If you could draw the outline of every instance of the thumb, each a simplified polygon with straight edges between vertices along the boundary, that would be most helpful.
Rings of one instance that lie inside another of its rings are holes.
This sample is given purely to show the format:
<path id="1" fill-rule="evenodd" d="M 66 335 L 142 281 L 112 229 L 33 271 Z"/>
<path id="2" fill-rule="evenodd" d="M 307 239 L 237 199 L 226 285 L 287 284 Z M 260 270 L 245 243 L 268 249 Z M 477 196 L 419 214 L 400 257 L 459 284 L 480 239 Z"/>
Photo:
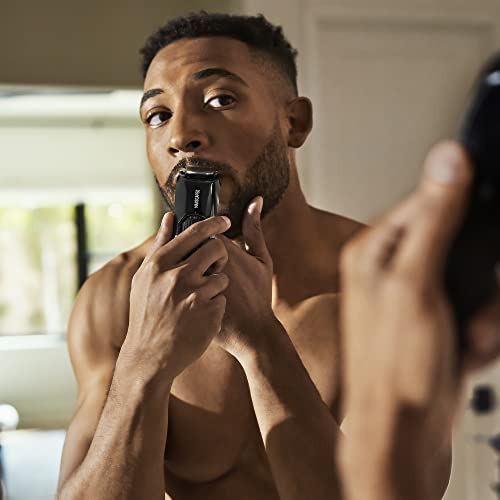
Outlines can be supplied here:
<path id="1" fill-rule="evenodd" d="M 173 212 L 166 212 L 163 217 L 158 231 L 155 238 L 152 243 L 150 247 L 144 260 L 148 260 L 156 251 L 172 239 L 173 234 L 174 230 L 174 217 L 175 217 Z"/>
<path id="2" fill-rule="evenodd" d="M 242 231 L 243 239 L 245 243 L 245 247 L 248 252 L 266 264 L 270 263 L 271 259 L 266 245 L 261 225 L 261 215 L 263 204 L 263 200 L 262 196 L 256 196 L 249 204 L 243 216 Z"/>
<path id="3" fill-rule="evenodd" d="M 401 250 L 400 261 L 411 261 L 413 265 L 431 266 L 435 272 L 440 272 L 443 267 L 454 237 L 457 233 L 464 216 L 473 175 L 472 165 L 464 148 L 457 143 L 450 141 L 439 144 L 432 148 L 425 161 L 423 173 L 416 195 L 414 220 L 408 226 L 404 246 Z"/>

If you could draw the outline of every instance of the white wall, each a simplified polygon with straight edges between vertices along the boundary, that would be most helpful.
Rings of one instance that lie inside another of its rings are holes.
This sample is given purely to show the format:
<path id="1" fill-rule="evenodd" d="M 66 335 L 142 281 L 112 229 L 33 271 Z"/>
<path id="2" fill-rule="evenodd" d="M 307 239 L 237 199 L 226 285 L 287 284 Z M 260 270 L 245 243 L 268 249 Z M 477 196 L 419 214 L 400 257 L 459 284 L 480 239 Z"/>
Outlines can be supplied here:
<path id="1" fill-rule="evenodd" d="M 0 403 L 13 405 L 20 414 L 19 428 L 65 428 L 72 414 L 76 399 L 76 386 L 68 354 L 65 340 L 54 336 L 41 336 L 35 337 L 31 336 L 14 338 L 0 337 Z"/>

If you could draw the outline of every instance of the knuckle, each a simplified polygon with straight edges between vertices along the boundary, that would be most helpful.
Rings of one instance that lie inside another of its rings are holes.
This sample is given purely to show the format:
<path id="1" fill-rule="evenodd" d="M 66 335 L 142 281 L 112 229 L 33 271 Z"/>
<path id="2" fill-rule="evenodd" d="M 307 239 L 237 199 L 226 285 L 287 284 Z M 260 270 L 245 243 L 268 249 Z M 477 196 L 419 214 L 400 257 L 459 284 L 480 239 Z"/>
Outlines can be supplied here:
<path id="1" fill-rule="evenodd" d="M 413 296 L 419 303 L 426 304 L 433 301 L 435 294 L 433 288 L 429 282 L 423 279 L 421 274 L 414 269 L 407 267 L 401 266 L 393 275 L 391 282 L 393 290 L 397 296 L 404 297 Z"/>
<path id="2" fill-rule="evenodd" d="M 225 251 L 225 246 L 221 239 L 216 238 L 212 240 L 213 245 L 217 251 Z"/>
<path id="3" fill-rule="evenodd" d="M 179 282 L 185 287 L 190 289 L 195 287 L 198 282 L 196 270 L 189 266 L 185 266 L 179 270 Z"/>
<path id="4" fill-rule="evenodd" d="M 216 283 L 218 286 L 224 289 L 228 287 L 230 280 L 226 273 L 220 273 L 213 276 L 216 281 L 217 279 Z"/>
<path id="5" fill-rule="evenodd" d="M 174 290 L 179 287 L 179 281 L 178 274 L 176 269 L 175 269 L 168 272 L 168 278 L 169 288 Z"/>
<path id="6" fill-rule="evenodd" d="M 178 267 L 171 270 L 171 279 L 174 286 L 179 286 L 185 284 L 187 279 L 187 272 L 185 266 L 180 266 L 182 267 Z"/>
<path id="7" fill-rule="evenodd" d="M 207 219 L 196 224 L 199 233 L 207 237 L 211 235 L 216 233 L 218 229 L 220 224 L 218 218 L 219 217 L 211 217 Z"/>
<path id="8" fill-rule="evenodd" d="M 227 257 L 228 255 L 227 249 L 224 243 L 219 239 L 215 239 L 214 241 L 213 239 L 216 254 L 221 256 L 223 257 Z"/>
<path id="9" fill-rule="evenodd" d="M 218 309 L 225 309 L 227 300 L 225 295 L 224 294 L 220 294 L 218 295 L 212 299 L 212 302 L 215 308 Z"/>
<path id="10" fill-rule="evenodd" d="M 195 290 L 188 295 L 186 301 L 189 307 L 194 308 L 198 306 L 200 302 L 201 298 L 200 293 L 199 291 Z"/>
<path id="11" fill-rule="evenodd" d="M 204 246 L 207 251 L 207 252 L 211 254 L 216 252 L 218 247 L 217 242 L 217 240 L 213 239 L 209 239 L 204 245 Z"/>
<path id="12" fill-rule="evenodd" d="M 203 232 L 203 226 L 204 228 L 203 221 L 202 222 L 198 222 L 192 225 L 188 228 L 186 232 L 187 232 L 189 236 L 196 236 Z"/>
<path id="13" fill-rule="evenodd" d="M 145 267 L 150 273 L 157 274 L 160 272 L 160 261 L 158 257 L 157 256 L 153 256 L 147 263 Z"/>
<path id="14" fill-rule="evenodd" d="M 222 216 L 214 216 L 207 219 L 206 224 L 207 236 L 219 234 L 225 231 L 226 227 L 227 227 L 225 222 Z"/>

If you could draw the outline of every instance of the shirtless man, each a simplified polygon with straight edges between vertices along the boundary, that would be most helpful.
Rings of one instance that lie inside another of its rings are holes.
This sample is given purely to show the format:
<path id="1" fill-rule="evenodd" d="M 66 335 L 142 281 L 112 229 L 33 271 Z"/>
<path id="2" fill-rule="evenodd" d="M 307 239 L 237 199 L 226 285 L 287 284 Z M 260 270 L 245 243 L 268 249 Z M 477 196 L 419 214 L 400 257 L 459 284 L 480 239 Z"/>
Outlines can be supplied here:
<path id="1" fill-rule="evenodd" d="M 340 498 L 333 454 L 343 416 L 339 405 L 341 377 L 337 323 L 338 257 L 342 245 L 363 226 L 357 222 L 313 208 L 305 200 L 298 179 L 295 150 L 304 143 L 312 127 L 311 101 L 297 95 L 295 53 L 280 31 L 263 19 L 200 14 L 171 21 L 150 38 L 143 49 L 144 91 L 140 113 L 145 126 L 148 158 L 165 201 L 172 207 L 176 173 L 185 165 L 216 169 L 222 174 L 221 207 L 231 224 L 222 217 L 210 218 L 172 240 L 173 215 L 167 214 L 157 235 L 119 256 L 88 278 L 79 293 L 69 322 L 68 345 L 78 384 L 78 404 L 64 445 L 58 493 L 59 500 L 162 499 L 166 492 L 172 499 L 229 500 L 321 499 Z M 443 472 L 436 482 L 436 499 L 441 497 L 449 477 L 449 450 L 436 449 L 428 464 Z M 184 260 L 185 256 L 211 235 L 218 235 Z M 213 274 L 207 277 L 202 274 L 213 264 Z"/>

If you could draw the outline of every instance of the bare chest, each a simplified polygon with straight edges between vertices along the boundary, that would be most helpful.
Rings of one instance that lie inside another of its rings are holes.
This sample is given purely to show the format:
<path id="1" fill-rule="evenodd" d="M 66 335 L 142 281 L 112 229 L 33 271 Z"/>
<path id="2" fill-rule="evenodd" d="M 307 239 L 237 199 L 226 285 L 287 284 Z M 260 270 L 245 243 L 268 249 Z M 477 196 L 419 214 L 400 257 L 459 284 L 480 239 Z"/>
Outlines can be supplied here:
<path id="1" fill-rule="evenodd" d="M 169 410 L 169 426 L 166 453 L 166 470 L 185 481 L 205 482 L 213 481 L 233 470 L 236 475 L 238 467 L 249 467 L 264 481 L 271 480 L 260 435 L 253 409 L 245 374 L 237 361 L 215 345 L 210 347 L 204 355 L 177 378 L 173 387 Z M 325 402 L 330 408 L 335 418 L 340 420 L 339 407 L 340 365 L 338 341 L 336 296 L 329 294 L 309 299 L 293 309 L 276 308 L 275 314 L 285 327 L 303 363 Z"/>

